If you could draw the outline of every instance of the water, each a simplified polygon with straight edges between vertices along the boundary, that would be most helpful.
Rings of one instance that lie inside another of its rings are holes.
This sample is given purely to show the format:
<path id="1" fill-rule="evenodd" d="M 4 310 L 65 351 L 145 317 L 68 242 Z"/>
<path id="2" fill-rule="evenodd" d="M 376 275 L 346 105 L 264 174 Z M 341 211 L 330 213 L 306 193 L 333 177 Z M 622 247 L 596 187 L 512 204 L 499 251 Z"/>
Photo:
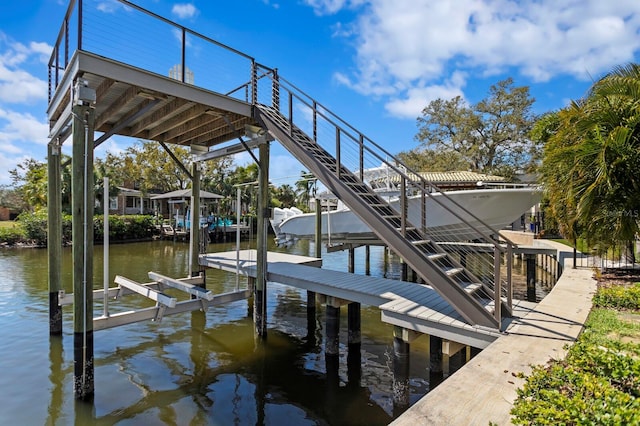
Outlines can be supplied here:
<path id="1" fill-rule="evenodd" d="M 64 307 L 63 336 L 49 338 L 48 312 L 47 252 L 41 249 L 0 249 L 0 402 L 0 424 L 40 425 L 131 424 L 221 425 L 278 424 L 314 425 L 387 424 L 405 409 L 393 405 L 392 327 L 381 322 L 379 309 L 362 306 L 362 343 L 360 353 L 349 353 L 346 346 L 347 308 L 342 308 L 340 357 L 337 363 L 324 357 L 324 308 L 318 305 L 314 330 L 307 332 L 306 292 L 269 282 L 268 293 L 268 336 L 266 341 L 256 340 L 247 301 L 240 301 L 207 310 L 165 317 L 160 324 L 148 321 L 95 332 L 95 397 L 92 403 L 76 402 L 73 396 L 73 310 L 71 306 Z M 182 242 L 157 241 L 152 242 L 112 245 L 110 249 L 111 284 L 116 273 L 140 282 L 148 282 L 147 271 L 154 271 L 173 277 L 186 277 L 188 269 L 188 245 Z M 410 365 L 410 404 L 414 403 L 442 380 L 442 375 L 429 375 L 426 337 L 411 342 Z M 371 247 L 371 275 L 399 278 L 401 271 L 397 258 L 386 266 L 381 248 Z M 207 269 L 207 288 L 216 293 L 234 290 L 236 275 Z M 109 302 L 110 313 L 150 306 L 154 303 L 136 295 Z M 323 253 L 324 268 L 347 271 L 347 254 Z M 63 251 L 63 281 L 67 292 L 72 293 L 71 249 Z M 313 254 L 313 243 L 302 241 L 287 249 L 272 247 L 268 249 L 304 255 Z M 102 246 L 95 248 L 95 288 L 102 288 Z M 364 274 L 364 249 L 356 249 L 356 273 Z M 235 250 L 235 243 L 209 245 L 210 252 Z M 95 300 L 94 316 L 102 315 L 102 300 Z M 452 358 L 452 369 L 459 367 Z"/>
<path id="2" fill-rule="evenodd" d="M 71 306 L 65 306 L 62 338 L 50 338 L 48 332 L 47 252 L 41 249 L 0 249 L 0 360 L 3 372 L 0 376 L 0 424 L 42 425 L 93 424 L 217 424 L 386 424 L 399 414 L 393 408 L 392 328 L 381 322 L 379 310 L 367 306 L 362 309 L 362 346 L 359 360 L 348 359 L 346 345 L 342 346 L 338 366 L 324 358 L 324 308 L 318 306 L 315 333 L 307 334 L 306 293 L 270 282 L 268 292 L 268 336 L 265 342 L 256 341 L 247 302 L 240 301 L 221 307 L 210 308 L 206 313 L 196 312 L 165 317 L 161 323 L 143 322 L 96 332 L 94 337 L 95 375 L 95 397 L 92 403 L 77 403 L 73 397 L 73 323 Z M 158 241 L 110 246 L 110 273 L 113 278 L 117 274 L 142 282 L 148 281 L 147 272 L 154 271 L 173 277 L 186 276 L 188 268 L 188 245 L 181 242 Z M 429 377 L 424 342 L 419 339 L 411 345 L 410 398 L 412 404 L 429 390 Z M 215 270 L 207 270 L 207 287 L 217 293 L 234 289 L 236 282 L 235 275 Z M 110 303 L 110 313 L 153 305 L 139 296 L 129 296 Z M 72 293 L 71 250 L 64 249 L 63 278 L 66 292 Z M 346 254 L 334 253 L 325 258 L 326 268 L 346 270 Z M 102 288 L 102 246 L 95 249 L 95 288 Z M 372 247 L 372 273 L 383 276 L 382 254 Z M 309 243 L 301 242 L 286 252 L 309 255 Z M 340 343 L 346 342 L 346 308 L 342 308 Z M 209 251 L 233 250 L 235 243 L 210 245 Z M 387 277 L 399 273 L 398 265 L 391 265 L 386 271 Z M 102 300 L 95 300 L 94 315 L 102 314 Z M 363 273 L 364 261 L 358 257 L 356 271 Z"/>

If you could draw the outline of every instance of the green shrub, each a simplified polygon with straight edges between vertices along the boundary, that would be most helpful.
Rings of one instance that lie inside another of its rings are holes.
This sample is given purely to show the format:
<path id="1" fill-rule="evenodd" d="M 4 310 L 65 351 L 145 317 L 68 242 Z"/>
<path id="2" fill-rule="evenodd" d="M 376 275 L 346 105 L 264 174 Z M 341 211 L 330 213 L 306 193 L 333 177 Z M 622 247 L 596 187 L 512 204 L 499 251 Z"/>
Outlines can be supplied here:
<path id="1" fill-rule="evenodd" d="M 22 228 L 18 226 L 11 226 L 9 227 L 0 227 L 0 243 L 4 243 L 10 245 L 14 245 L 25 240 L 25 236 L 24 232 Z"/>
<path id="2" fill-rule="evenodd" d="M 630 287 L 619 285 L 599 289 L 593 299 L 594 306 L 604 308 L 626 309 L 635 310 L 640 310 L 640 283 L 637 283 Z"/>
<path id="3" fill-rule="evenodd" d="M 546 366 L 536 366 L 522 388 L 517 390 L 518 396 L 511 411 L 513 423 L 547 425 L 556 424 L 575 425 L 582 424 L 605 425 L 640 425 L 640 346 L 638 342 L 640 327 L 633 321 L 629 321 L 615 310 L 596 308 L 591 311 L 584 330 L 574 345 L 570 347 L 565 360 L 551 362 Z M 594 299 L 598 304 L 628 309 L 636 304 L 640 284 L 630 287 L 618 286 L 600 289 Z M 624 335 L 629 338 L 621 340 Z"/>
<path id="4" fill-rule="evenodd" d="M 19 215 L 17 219 L 20 227 L 22 228 L 26 241 L 27 241 L 39 246 L 46 246 L 47 240 L 47 210 L 41 210 L 36 212 L 24 212 Z"/>

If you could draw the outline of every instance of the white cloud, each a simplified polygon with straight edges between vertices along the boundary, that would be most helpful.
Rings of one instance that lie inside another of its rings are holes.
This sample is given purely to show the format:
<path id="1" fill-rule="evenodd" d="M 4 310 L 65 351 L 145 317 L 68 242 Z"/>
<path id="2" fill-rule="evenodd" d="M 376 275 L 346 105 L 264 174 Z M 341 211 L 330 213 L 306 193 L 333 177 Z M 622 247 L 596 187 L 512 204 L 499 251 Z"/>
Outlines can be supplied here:
<path id="1" fill-rule="evenodd" d="M 7 103 L 30 103 L 46 99 L 47 95 L 47 82 L 36 77 L 24 69 L 32 59 L 36 59 L 40 68 L 42 61 L 47 62 L 52 48 L 45 43 L 39 43 L 33 42 L 28 46 L 10 40 L 4 33 L 0 32 L 0 102 Z"/>
<path id="2" fill-rule="evenodd" d="M 29 113 L 20 113 L 0 108 L 0 184 L 4 185 L 10 183 L 8 171 L 15 168 L 18 164 L 28 158 L 34 158 L 40 161 L 46 157 L 46 148 L 44 147 L 48 141 L 48 124 L 39 121 Z M 41 155 L 33 154 L 37 152 Z"/>
<path id="3" fill-rule="evenodd" d="M 335 34 L 351 38 L 356 48 L 356 71 L 351 73 L 336 73 L 334 77 L 339 82 L 365 95 L 392 96 L 394 100 L 386 106 L 389 111 L 405 116 L 410 109 L 411 99 L 440 91 L 445 95 L 449 91 L 456 92 L 455 85 L 441 83 L 452 70 L 459 70 L 471 75 L 486 77 L 506 72 L 517 73 L 538 82 L 545 82 L 562 74 L 587 81 L 609 70 L 616 65 L 631 61 L 640 50 L 640 2 L 635 0 L 608 2 L 597 0 L 544 0 L 523 2 L 514 0 L 419 0 L 410 1 L 382 0 L 353 1 L 345 0 L 305 0 L 318 13 L 330 14 L 357 7 L 358 16 L 354 22 L 337 24 Z M 356 31 L 339 31 L 355 25 Z"/>
<path id="4" fill-rule="evenodd" d="M 102 0 L 97 4 L 96 9 L 104 13 L 115 13 L 118 9 L 122 8 L 128 11 L 128 8 L 122 3 L 115 0 Z"/>
<path id="5" fill-rule="evenodd" d="M 336 13 L 342 9 L 347 8 L 353 8 L 358 6 L 366 2 L 365 0 L 304 0 L 304 3 L 312 7 L 317 15 L 327 15 Z"/>
<path id="6" fill-rule="evenodd" d="M 462 90 L 466 83 L 466 77 L 464 73 L 454 72 L 452 78 L 440 85 L 436 84 L 423 87 L 416 87 L 408 89 L 405 97 L 393 99 L 386 103 L 386 108 L 389 113 L 394 116 L 403 118 L 414 119 L 420 115 L 423 108 L 432 101 L 438 99 L 450 99 L 460 95 L 464 100 L 464 94 Z"/>
<path id="7" fill-rule="evenodd" d="M 16 146 L 17 143 L 24 144 L 31 144 L 46 145 L 48 142 L 48 136 L 49 128 L 47 123 L 38 120 L 29 113 L 21 113 L 8 110 L 0 109 L 0 142 L 6 147 L 8 144 Z"/>
<path id="8" fill-rule="evenodd" d="M 179 3 L 174 5 L 172 8 L 172 13 L 178 17 L 182 19 L 189 19 L 195 17 L 198 13 L 198 9 L 191 3 Z"/>

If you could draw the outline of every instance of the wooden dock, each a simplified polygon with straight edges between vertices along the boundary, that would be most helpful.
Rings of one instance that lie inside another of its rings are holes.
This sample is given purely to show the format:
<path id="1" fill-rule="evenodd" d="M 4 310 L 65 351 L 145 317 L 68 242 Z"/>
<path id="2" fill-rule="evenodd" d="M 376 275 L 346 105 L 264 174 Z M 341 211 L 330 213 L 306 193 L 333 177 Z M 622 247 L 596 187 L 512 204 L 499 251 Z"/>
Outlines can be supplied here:
<path id="1" fill-rule="evenodd" d="M 469 325 L 431 286 L 377 277 L 359 275 L 319 268 L 321 259 L 273 252 L 268 252 L 267 280 L 283 284 L 352 302 L 378 307 L 381 311 L 382 321 L 409 330 L 442 338 L 478 348 L 484 348 L 503 334 L 499 330 Z M 199 260 L 200 265 L 255 277 L 255 250 L 244 250 L 240 252 L 240 263 L 236 262 L 236 252 L 209 253 L 200 255 Z M 535 304 L 530 302 L 514 301 L 514 314 L 518 317 L 528 313 Z M 503 328 L 507 327 L 512 318 L 504 318 Z"/>

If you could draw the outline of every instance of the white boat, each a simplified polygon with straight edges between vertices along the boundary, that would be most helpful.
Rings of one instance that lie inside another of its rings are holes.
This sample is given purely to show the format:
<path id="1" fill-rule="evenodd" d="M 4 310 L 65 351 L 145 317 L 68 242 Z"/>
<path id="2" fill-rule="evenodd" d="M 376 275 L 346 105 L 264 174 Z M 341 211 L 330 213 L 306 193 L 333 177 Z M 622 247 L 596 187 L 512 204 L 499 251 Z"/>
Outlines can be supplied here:
<path id="1" fill-rule="evenodd" d="M 540 201 L 542 193 L 538 188 L 526 186 L 507 188 L 491 188 L 445 191 L 446 197 L 439 193 L 430 194 L 425 201 L 427 231 L 431 238 L 440 241 L 464 241 L 476 239 L 478 235 L 470 225 L 481 227 L 477 220 L 461 215 L 469 224 L 445 209 L 437 200 L 441 201 L 444 205 L 452 205 L 448 198 L 461 205 L 482 221 L 496 230 L 502 229 L 516 221 L 533 206 Z M 338 202 L 337 209 L 321 212 L 322 228 L 322 239 L 332 241 L 374 241 L 378 238 L 365 223 L 360 220 L 349 208 Z M 303 213 L 297 208 L 285 209 L 275 208 L 270 222 L 276 234 L 276 243 L 285 244 L 296 239 L 313 239 L 315 235 L 316 213 Z M 408 222 L 420 227 L 422 214 L 420 196 L 409 197 L 408 210 Z M 396 211 L 400 211 L 398 198 L 390 198 L 390 204 Z M 456 206 L 452 210 L 460 210 Z"/>

